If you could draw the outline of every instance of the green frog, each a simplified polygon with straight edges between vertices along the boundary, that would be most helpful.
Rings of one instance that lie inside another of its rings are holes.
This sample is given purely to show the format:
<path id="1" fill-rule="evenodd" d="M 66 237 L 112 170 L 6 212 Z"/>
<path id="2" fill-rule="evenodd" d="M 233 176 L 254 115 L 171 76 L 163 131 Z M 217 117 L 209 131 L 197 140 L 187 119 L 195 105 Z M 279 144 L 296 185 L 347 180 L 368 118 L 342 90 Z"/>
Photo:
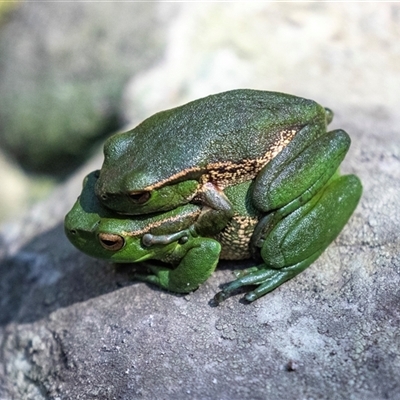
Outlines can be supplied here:
<path id="1" fill-rule="evenodd" d="M 172 109 L 157 113 L 144 121 L 131 131 L 114 135 L 106 141 L 104 148 L 104 161 L 95 190 L 99 199 L 107 208 L 124 215 L 139 215 L 167 211 L 188 203 L 198 204 L 202 206 L 201 214 L 192 226 L 196 232 L 203 236 L 219 232 L 226 227 L 234 214 L 234 208 L 226 193 L 227 188 L 245 182 L 254 181 L 251 197 L 254 205 L 259 211 L 266 214 L 284 207 L 293 211 L 301 199 L 313 197 L 326 185 L 341 163 L 350 145 L 350 139 L 343 130 L 326 131 L 333 117 L 332 111 L 311 100 L 282 93 L 245 89 L 238 89 L 209 96 Z"/>
<path id="2" fill-rule="evenodd" d="M 65 219 L 65 232 L 70 241 L 79 249 L 89 255 L 119 263 L 133 263 L 146 262 L 149 274 L 136 274 L 137 279 L 157 285 L 172 292 L 189 293 L 207 280 L 217 266 L 219 259 L 239 260 L 253 257 L 259 264 L 249 269 L 236 272 L 237 279 L 224 287 L 214 298 L 218 304 L 244 285 L 253 288 L 244 297 L 249 301 L 254 301 L 304 270 L 318 257 L 339 233 L 355 209 L 361 194 L 361 183 L 355 175 L 340 176 L 337 172 L 313 197 L 305 195 L 299 199 L 295 211 L 290 211 L 284 207 L 275 212 L 264 214 L 253 203 L 254 181 L 248 181 L 227 187 L 224 192 L 233 208 L 233 214 L 230 220 L 220 232 L 202 236 L 194 229 L 190 229 L 201 216 L 204 205 L 188 203 L 167 211 L 130 217 L 115 213 L 104 206 L 94 193 L 99 177 L 99 171 L 94 171 L 85 178 L 82 193 Z"/>

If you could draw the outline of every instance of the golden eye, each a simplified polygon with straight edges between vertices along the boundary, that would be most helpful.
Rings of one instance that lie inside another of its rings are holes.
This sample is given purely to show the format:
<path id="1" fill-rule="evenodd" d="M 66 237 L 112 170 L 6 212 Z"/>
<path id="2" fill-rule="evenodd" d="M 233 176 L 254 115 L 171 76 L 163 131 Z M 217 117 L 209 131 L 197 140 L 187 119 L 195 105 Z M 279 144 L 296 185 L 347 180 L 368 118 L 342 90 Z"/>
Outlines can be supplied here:
<path id="1" fill-rule="evenodd" d="M 139 191 L 135 192 L 132 192 L 128 194 L 129 198 L 135 203 L 138 204 L 143 204 L 147 202 L 149 200 L 150 196 L 150 192 L 148 191 Z"/>
<path id="2" fill-rule="evenodd" d="M 112 251 L 117 251 L 121 249 L 124 245 L 124 241 L 123 237 L 120 236 L 115 234 L 104 233 L 100 233 L 98 236 L 101 246 L 106 249 Z"/>

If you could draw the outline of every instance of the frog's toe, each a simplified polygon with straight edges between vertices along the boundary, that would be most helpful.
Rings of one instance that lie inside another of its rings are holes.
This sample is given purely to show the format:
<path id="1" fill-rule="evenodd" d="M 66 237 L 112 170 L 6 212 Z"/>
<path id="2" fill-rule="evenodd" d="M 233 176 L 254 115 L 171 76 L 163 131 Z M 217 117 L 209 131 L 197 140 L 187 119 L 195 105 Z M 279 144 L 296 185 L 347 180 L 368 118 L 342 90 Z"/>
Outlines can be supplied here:
<path id="1" fill-rule="evenodd" d="M 245 297 L 245 298 L 248 302 L 252 302 L 260 297 L 258 295 L 253 292 L 249 292 Z"/>
<path id="2" fill-rule="evenodd" d="M 214 298 L 217 303 L 221 302 L 232 295 L 236 290 L 245 286 L 256 286 L 255 289 L 246 294 L 245 299 L 250 302 L 251 302 L 261 297 L 267 293 L 272 291 L 286 281 L 297 275 L 300 271 L 304 269 L 304 264 L 300 263 L 299 265 L 278 269 L 268 268 L 264 266 L 253 267 L 249 269 L 237 279 L 227 284 Z"/>
<path id="3" fill-rule="evenodd" d="M 250 274 L 258 270 L 258 267 L 250 267 L 252 268 L 248 268 L 239 270 L 234 270 L 233 273 L 236 278 L 240 278 Z"/>
<path id="4" fill-rule="evenodd" d="M 276 272 L 275 276 L 269 278 L 262 284 L 260 284 L 257 288 L 250 292 L 246 294 L 245 299 L 250 302 L 251 302 L 259 298 L 278 287 L 278 286 L 286 280 L 284 274 L 277 271 Z"/>
<path id="5" fill-rule="evenodd" d="M 273 270 L 257 267 L 253 267 L 245 270 L 238 271 L 240 276 L 235 280 L 229 283 L 224 285 L 221 291 L 215 295 L 214 299 L 216 303 L 220 303 L 232 295 L 236 290 L 245 286 L 252 285 L 258 285 L 263 282 L 275 271 Z"/>
<path id="6" fill-rule="evenodd" d="M 219 292 L 214 296 L 214 301 L 217 305 L 221 303 L 223 301 L 227 299 L 230 295 L 230 293 L 228 293 L 223 290 Z"/>

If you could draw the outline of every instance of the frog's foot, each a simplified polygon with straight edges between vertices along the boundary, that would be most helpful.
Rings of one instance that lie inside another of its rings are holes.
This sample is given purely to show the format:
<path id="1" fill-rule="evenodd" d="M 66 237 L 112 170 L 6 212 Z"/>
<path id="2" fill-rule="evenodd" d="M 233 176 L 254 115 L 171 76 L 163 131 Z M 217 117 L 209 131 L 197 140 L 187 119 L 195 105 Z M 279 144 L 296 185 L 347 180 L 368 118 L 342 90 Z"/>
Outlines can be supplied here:
<path id="1" fill-rule="evenodd" d="M 273 290 L 288 280 L 289 280 L 301 272 L 308 267 L 314 258 L 313 256 L 312 259 L 308 259 L 295 265 L 279 269 L 268 268 L 264 264 L 242 271 L 246 273 L 239 276 L 239 278 L 226 285 L 220 292 L 215 295 L 214 300 L 218 304 L 230 296 L 238 289 L 245 286 L 257 286 L 254 290 L 249 292 L 245 295 L 245 299 L 250 302 L 251 302 L 261 297 L 267 293 Z"/>
<path id="2" fill-rule="evenodd" d="M 144 265 L 149 269 L 150 274 L 139 274 L 133 275 L 136 279 L 153 284 L 173 292 L 180 293 L 188 293 L 195 290 L 204 282 L 208 279 L 215 269 L 218 262 L 221 249 L 221 245 L 213 239 L 197 237 L 199 238 L 191 238 L 190 241 L 183 245 L 175 251 L 173 255 L 180 262 L 175 266 L 169 266 L 145 263 Z"/>
<path id="3" fill-rule="evenodd" d="M 166 267 L 158 266 L 144 262 L 140 264 L 147 268 L 151 272 L 148 274 L 139 274 L 135 272 L 132 279 L 158 286 L 164 289 L 168 289 L 168 275 L 171 269 Z"/>
<path id="4" fill-rule="evenodd" d="M 159 265 L 154 265 L 146 262 L 142 262 L 141 265 L 149 270 L 149 274 L 141 273 L 133 273 L 133 279 L 143 282 L 152 284 L 164 289 L 178 292 L 185 292 L 184 290 L 178 290 L 171 288 L 170 281 L 170 275 L 173 270 L 171 266 L 171 268 Z M 194 289 L 190 288 L 186 291 L 189 292 Z"/>

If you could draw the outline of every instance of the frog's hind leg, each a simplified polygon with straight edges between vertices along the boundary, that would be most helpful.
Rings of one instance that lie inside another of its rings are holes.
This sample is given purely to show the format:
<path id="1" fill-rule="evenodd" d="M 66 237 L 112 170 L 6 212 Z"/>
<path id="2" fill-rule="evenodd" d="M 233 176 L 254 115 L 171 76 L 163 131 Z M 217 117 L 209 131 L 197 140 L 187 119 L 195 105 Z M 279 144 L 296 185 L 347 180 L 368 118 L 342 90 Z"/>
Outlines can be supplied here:
<path id="1" fill-rule="evenodd" d="M 256 229 L 252 239 L 254 248 L 258 250 L 265 264 L 251 268 L 236 280 L 227 285 L 221 292 L 217 294 L 215 299 L 218 303 L 231 295 L 238 288 L 249 285 L 258 285 L 255 289 L 246 296 L 247 301 L 253 301 L 268 292 L 300 273 L 316 260 L 319 256 L 338 235 L 350 217 L 358 203 L 363 188 L 358 178 L 353 175 L 342 176 L 334 175 L 328 183 L 311 200 L 283 218 L 277 221 L 273 216 L 260 222 L 260 226 Z"/>
<path id="2" fill-rule="evenodd" d="M 224 286 L 223 290 L 219 292 L 215 295 L 214 299 L 218 304 L 223 301 L 230 296 L 238 289 L 245 286 L 254 285 L 261 285 L 264 281 L 272 278 L 273 274 L 277 272 L 276 270 L 266 269 L 264 264 L 260 265 L 261 266 L 252 267 L 248 273 L 240 277 L 234 281 Z"/>
<path id="3" fill-rule="evenodd" d="M 253 201 L 256 208 L 266 213 L 284 208 L 286 215 L 306 202 L 314 196 L 330 179 L 334 175 L 345 156 L 350 146 L 350 139 L 347 133 L 342 130 L 336 130 L 319 135 L 309 127 L 305 127 L 292 142 L 263 168 L 255 179 L 253 191 Z M 310 144 L 310 136 L 314 138 Z M 306 141 L 306 147 L 302 141 Z"/>

